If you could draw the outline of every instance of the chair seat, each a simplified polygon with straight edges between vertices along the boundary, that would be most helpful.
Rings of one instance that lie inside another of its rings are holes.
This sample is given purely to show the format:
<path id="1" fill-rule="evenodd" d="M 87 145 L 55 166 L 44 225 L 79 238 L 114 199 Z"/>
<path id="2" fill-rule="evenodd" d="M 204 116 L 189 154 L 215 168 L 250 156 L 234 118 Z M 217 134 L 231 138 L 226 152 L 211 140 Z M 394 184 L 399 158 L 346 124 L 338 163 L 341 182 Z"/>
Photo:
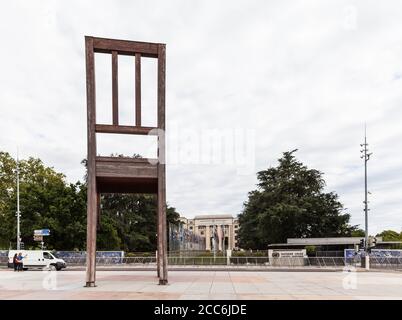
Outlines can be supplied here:
<path id="1" fill-rule="evenodd" d="M 157 193 L 158 182 L 157 159 L 115 157 L 96 157 L 96 176 L 98 192 L 103 193 Z"/>

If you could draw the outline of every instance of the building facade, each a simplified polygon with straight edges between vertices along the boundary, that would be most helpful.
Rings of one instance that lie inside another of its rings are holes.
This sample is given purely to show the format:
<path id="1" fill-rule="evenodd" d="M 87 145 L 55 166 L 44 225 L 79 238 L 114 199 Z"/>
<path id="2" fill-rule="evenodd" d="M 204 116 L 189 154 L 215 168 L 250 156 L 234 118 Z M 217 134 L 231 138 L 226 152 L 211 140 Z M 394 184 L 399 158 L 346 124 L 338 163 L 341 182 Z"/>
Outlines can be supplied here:
<path id="1" fill-rule="evenodd" d="M 184 228 L 204 239 L 205 243 L 205 249 L 211 251 L 238 250 L 238 236 L 239 226 L 238 219 L 230 215 L 197 215 L 193 219 L 189 219 L 182 217 L 180 219 Z"/>

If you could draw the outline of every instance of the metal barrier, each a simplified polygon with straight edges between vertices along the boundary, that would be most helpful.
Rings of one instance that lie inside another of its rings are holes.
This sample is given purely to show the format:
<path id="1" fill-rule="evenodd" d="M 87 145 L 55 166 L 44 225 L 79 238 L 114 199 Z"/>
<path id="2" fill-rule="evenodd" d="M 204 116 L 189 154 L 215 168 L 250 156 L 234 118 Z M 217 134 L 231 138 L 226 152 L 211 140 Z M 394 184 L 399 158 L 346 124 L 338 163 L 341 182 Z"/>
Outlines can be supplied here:
<path id="1" fill-rule="evenodd" d="M 96 264 L 105 266 L 110 265 L 134 265 L 132 264 L 139 265 L 156 264 L 156 256 L 152 257 L 96 257 Z M 67 257 L 63 259 L 67 265 L 72 266 L 82 266 L 86 264 L 86 257 Z"/>
<path id="2" fill-rule="evenodd" d="M 379 269 L 402 269 L 402 257 L 384 257 L 370 256 L 370 262 L 369 260 L 370 268 Z"/>
<path id="3" fill-rule="evenodd" d="M 218 266 L 245 267 L 249 266 L 270 267 L 315 267 L 324 268 L 350 266 L 360 267 L 360 260 L 347 258 L 335 257 L 311 257 L 307 258 L 299 257 L 272 258 L 264 257 L 247 257 L 197 256 L 168 256 L 168 264 L 176 266 Z M 118 258 L 96 257 L 96 264 L 99 266 L 127 266 L 140 265 L 140 266 L 156 264 L 156 256 L 152 257 L 130 257 Z M 86 258 L 82 257 L 69 257 L 64 259 L 68 266 L 84 266 L 86 262 Z"/>
<path id="4" fill-rule="evenodd" d="M 361 263 L 359 255 L 353 258 L 331 257 L 283 257 L 279 258 L 257 257 L 249 257 L 197 256 L 168 256 L 168 264 L 174 266 L 205 266 L 250 267 L 285 268 L 341 268 L 346 266 L 361 267 Z M 156 266 L 156 256 L 143 256 L 141 257 L 96 257 L 96 264 L 99 266 L 119 266 L 123 267 L 136 266 Z M 402 257 L 376 257 L 370 256 L 370 268 L 375 269 L 387 269 L 402 270 Z M 65 257 L 64 260 L 68 266 L 86 266 L 86 257 L 79 257 Z M 8 257 L 0 257 L 0 266 L 7 266 Z"/>
<path id="5" fill-rule="evenodd" d="M 262 266 L 279 268 L 282 267 L 304 267 L 327 268 L 341 268 L 346 266 L 361 267 L 361 258 L 358 256 L 352 258 L 336 257 L 287 257 L 279 258 L 257 257 L 201 257 L 170 256 L 167 262 L 171 265 L 182 265 L 205 266 L 212 265 L 217 266 L 221 266 L 225 265 L 233 267 L 255 266 L 264 267 Z M 377 269 L 402 269 L 402 257 L 370 257 L 370 268 Z"/>

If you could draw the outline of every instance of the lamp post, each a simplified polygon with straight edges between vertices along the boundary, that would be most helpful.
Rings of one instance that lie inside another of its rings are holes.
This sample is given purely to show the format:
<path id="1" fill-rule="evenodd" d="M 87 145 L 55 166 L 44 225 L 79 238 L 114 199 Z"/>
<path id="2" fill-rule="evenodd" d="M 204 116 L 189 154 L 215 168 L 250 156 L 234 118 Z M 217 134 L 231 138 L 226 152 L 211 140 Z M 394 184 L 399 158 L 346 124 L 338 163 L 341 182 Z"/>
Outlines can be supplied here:
<path id="1" fill-rule="evenodd" d="M 372 153 L 369 153 L 367 140 L 366 129 L 366 125 L 365 127 L 365 132 L 364 143 L 359 145 L 364 149 L 360 150 L 361 154 L 362 152 L 361 158 L 364 159 L 364 178 L 365 192 L 364 199 L 363 204 L 364 202 L 365 224 L 365 239 L 364 248 L 366 259 L 366 268 L 368 268 L 368 236 L 369 238 L 368 231 L 368 198 L 367 177 L 367 163 Z"/>

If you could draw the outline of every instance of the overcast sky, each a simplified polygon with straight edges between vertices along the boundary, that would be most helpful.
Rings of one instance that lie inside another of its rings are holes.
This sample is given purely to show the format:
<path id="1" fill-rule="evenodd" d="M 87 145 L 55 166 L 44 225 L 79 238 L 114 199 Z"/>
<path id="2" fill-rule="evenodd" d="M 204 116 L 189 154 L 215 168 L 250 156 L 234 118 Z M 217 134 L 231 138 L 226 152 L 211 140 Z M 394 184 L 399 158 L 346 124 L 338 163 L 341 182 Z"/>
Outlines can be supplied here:
<path id="1" fill-rule="evenodd" d="M 84 169 L 79 163 L 86 155 L 86 113 L 84 35 L 122 39 L 167 43 L 167 126 L 168 150 L 177 150 L 183 157 L 167 165 L 167 201 L 185 216 L 227 213 L 235 215 L 240 213 L 248 192 L 255 188 L 257 171 L 276 165 L 282 152 L 298 148 L 297 157 L 308 166 L 322 171 L 327 182 L 326 190 L 337 192 L 352 218 L 350 223 L 363 225 L 364 169 L 359 150 L 364 137 L 364 125 L 366 121 L 370 152 L 374 154 L 369 162 L 370 234 L 386 229 L 402 230 L 402 3 L 397 1 L 230 1 L 19 1 L 2 1 L 0 12 L 0 83 L 0 149 L 15 154 L 18 144 L 21 157 L 35 156 L 43 159 L 45 164 L 65 173 L 68 181 L 82 180 Z M 236 138 L 233 143 L 240 146 L 243 139 L 253 166 L 239 171 L 239 162 L 212 163 L 197 161 L 197 155 L 187 162 L 183 155 L 187 152 L 191 157 L 198 149 L 183 151 L 188 145 L 197 146 L 197 138 L 214 129 L 222 130 Z M 100 54 L 95 57 L 97 70 L 98 121 L 105 122 L 111 118 L 110 95 L 110 57 Z M 133 61 L 124 56 L 119 61 L 120 105 L 122 121 L 129 123 L 134 112 L 132 107 Z M 144 121 L 151 124 L 155 117 L 155 65 L 150 61 L 144 61 L 143 76 L 144 109 Z M 122 136 L 99 137 L 100 149 L 106 153 L 129 147 L 128 152 L 146 152 L 135 148 L 140 145 L 133 137 L 129 146 Z M 182 133 L 187 140 L 177 138 L 173 132 Z"/>

